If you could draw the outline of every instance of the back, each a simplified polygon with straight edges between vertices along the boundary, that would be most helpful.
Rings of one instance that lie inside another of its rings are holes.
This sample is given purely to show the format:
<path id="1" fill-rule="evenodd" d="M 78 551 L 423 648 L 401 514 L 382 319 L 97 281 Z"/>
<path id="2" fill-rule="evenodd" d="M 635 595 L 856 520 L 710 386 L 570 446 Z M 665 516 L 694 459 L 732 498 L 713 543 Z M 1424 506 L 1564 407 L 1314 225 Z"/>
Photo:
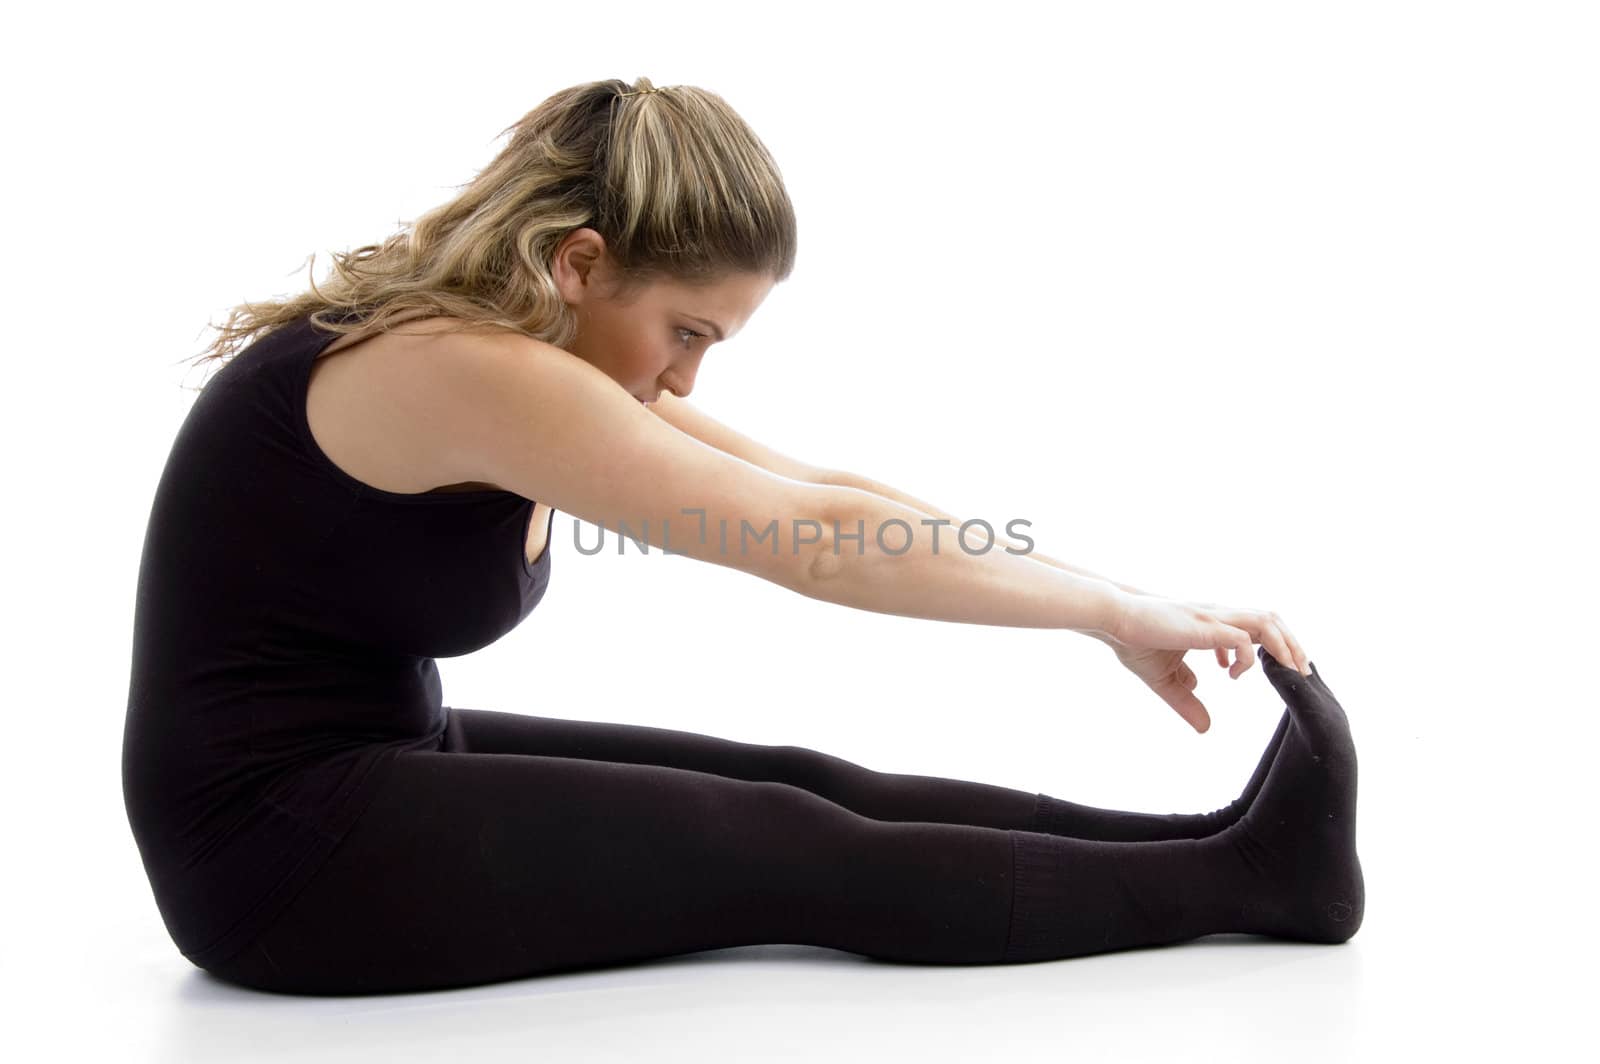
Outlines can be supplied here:
<path id="1" fill-rule="evenodd" d="M 319 449 L 306 420 L 307 381 L 317 355 L 337 338 L 302 319 L 258 339 L 212 375 L 178 431 L 156 489 L 141 555 L 122 764 L 126 809 L 161 915 L 177 946 L 197 964 L 216 960 L 249 941 L 320 864 L 365 805 L 398 750 L 440 747 L 446 716 L 435 658 L 462 655 L 492 643 L 520 623 L 544 596 L 551 565 L 548 545 L 532 565 L 523 552 L 534 501 L 500 490 L 403 494 L 376 489 L 346 474 Z"/>

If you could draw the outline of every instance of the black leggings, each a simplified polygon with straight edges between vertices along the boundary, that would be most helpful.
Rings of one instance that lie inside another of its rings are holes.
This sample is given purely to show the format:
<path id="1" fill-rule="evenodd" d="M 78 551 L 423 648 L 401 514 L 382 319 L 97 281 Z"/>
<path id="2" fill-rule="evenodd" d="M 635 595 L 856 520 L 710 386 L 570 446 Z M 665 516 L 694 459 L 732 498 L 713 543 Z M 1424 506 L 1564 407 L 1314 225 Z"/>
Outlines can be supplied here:
<path id="1" fill-rule="evenodd" d="M 1343 941 L 1359 922 L 1359 882 L 1326 886 L 1356 910 L 1334 925 L 1306 921 L 1306 904 L 1289 905 L 1271 859 L 1251 850 L 1274 842 L 1228 831 L 1248 812 L 1295 729 L 1288 709 L 1240 798 L 1211 814 L 1161 815 L 1098 809 L 1031 792 L 951 779 L 878 772 L 804 747 L 756 745 L 674 730 L 452 708 L 443 750 L 402 752 L 365 812 L 321 869 L 257 941 L 209 970 L 227 980 L 262 990 L 309 994 L 377 993 L 455 987 L 747 944 L 802 942 L 899 962 L 953 964 L 1039 960 L 1181 941 L 1220 931 L 1250 931 L 1318 941 Z M 1353 832 L 1354 756 L 1350 747 L 1348 793 Z"/>

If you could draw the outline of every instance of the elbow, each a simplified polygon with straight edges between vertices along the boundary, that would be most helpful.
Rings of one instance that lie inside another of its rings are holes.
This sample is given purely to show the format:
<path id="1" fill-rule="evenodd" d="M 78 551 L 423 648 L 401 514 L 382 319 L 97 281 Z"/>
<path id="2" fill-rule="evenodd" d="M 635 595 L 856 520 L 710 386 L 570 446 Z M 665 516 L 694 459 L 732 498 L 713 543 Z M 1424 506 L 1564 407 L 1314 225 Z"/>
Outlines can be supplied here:
<path id="1" fill-rule="evenodd" d="M 815 485 L 807 490 L 795 513 L 803 515 L 794 522 L 791 556 L 782 580 L 790 589 L 813 598 L 831 599 L 828 588 L 842 579 L 848 570 L 850 561 L 864 552 L 864 529 L 870 523 L 862 493 L 834 485 Z"/>
<path id="2" fill-rule="evenodd" d="M 822 544 L 812 545 L 808 558 L 800 568 L 800 575 L 806 586 L 815 589 L 821 586 L 835 582 L 843 571 L 844 560 L 831 536 L 825 535 L 826 545 Z"/>
<path id="3" fill-rule="evenodd" d="M 785 588 L 809 597 L 826 598 L 821 589 L 838 579 L 845 559 L 837 546 L 836 527 L 848 527 L 860 516 L 850 517 L 851 506 L 847 505 L 848 490 L 822 484 L 790 482 L 781 498 L 773 498 L 778 516 L 749 515 L 740 520 L 737 532 L 730 527 L 725 548 L 742 556 L 740 560 L 723 562 Z"/>

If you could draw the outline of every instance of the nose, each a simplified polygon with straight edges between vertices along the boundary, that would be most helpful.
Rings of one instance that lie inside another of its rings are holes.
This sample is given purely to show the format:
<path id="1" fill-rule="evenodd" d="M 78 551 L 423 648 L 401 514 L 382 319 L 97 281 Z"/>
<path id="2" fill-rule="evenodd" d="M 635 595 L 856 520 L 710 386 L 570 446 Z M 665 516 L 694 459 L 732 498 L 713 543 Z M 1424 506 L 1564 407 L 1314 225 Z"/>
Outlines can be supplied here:
<path id="1" fill-rule="evenodd" d="M 698 363 L 689 365 L 687 368 L 675 370 L 671 377 L 663 377 L 663 389 L 672 392 L 677 398 L 687 398 L 693 390 L 698 368 Z"/>

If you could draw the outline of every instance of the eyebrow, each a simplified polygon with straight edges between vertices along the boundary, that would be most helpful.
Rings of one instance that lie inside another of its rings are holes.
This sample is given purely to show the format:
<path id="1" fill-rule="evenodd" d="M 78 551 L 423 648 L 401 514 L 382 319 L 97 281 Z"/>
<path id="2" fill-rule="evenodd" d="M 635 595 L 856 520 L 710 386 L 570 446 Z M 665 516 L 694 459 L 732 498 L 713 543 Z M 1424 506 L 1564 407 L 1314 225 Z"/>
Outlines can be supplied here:
<path id="1" fill-rule="evenodd" d="M 726 338 L 721 328 L 713 322 L 706 319 L 690 315 L 684 315 L 699 324 L 704 326 L 715 335 L 718 340 L 725 342 Z"/>

